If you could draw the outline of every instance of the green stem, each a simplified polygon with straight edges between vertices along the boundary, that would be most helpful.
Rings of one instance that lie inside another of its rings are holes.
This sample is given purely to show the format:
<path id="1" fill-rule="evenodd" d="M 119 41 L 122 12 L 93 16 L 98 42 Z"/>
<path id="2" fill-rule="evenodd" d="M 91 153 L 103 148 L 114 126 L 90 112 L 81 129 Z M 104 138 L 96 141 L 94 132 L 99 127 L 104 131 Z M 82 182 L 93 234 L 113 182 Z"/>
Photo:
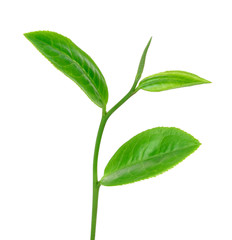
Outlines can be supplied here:
<path id="1" fill-rule="evenodd" d="M 95 240 L 96 226 L 97 218 L 98 200 L 99 194 L 100 184 L 98 180 L 98 158 L 101 140 L 105 125 L 108 119 L 112 114 L 115 111 L 133 95 L 139 90 L 135 89 L 135 84 L 134 84 L 129 92 L 114 106 L 113 106 L 107 113 L 105 109 L 103 109 L 102 114 L 102 116 L 97 136 L 95 146 L 93 162 L 93 191 L 92 212 L 91 232 L 91 236 L 90 240 Z"/>
<path id="2" fill-rule="evenodd" d="M 93 240 L 95 239 L 96 227 L 97 216 L 98 202 L 98 198 L 100 185 L 96 186 L 93 186 L 93 196 L 92 211 L 92 215 L 91 232 L 91 238 L 89 239 Z"/>
<path id="3" fill-rule="evenodd" d="M 91 240 L 95 240 L 96 224 L 97 218 L 98 200 L 99 191 L 100 185 L 98 181 L 98 172 L 97 168 L 98 168 L 97 162 L 98 164 L 98 159 L 100 144 L 103 132 L 107 120 L 106 116 L 105 118 L 106 113 L 104 109 L 102 113 L 102 118 L 100 124 L 96 140 L 94 153 L 93 166 L 93 191 L 92 210 L 92 214 L 91 233 Z"/>
<path id="4" fill-rule="evenodd" d="M 137 86 L 133 85 L 130 91 L 116 104 L 109 110 L 106 116 L 108 118 L 110 117 L 113 112 L 114 112 L 124 103 L 140 89 L 135 89 L 135 87 Z"/>

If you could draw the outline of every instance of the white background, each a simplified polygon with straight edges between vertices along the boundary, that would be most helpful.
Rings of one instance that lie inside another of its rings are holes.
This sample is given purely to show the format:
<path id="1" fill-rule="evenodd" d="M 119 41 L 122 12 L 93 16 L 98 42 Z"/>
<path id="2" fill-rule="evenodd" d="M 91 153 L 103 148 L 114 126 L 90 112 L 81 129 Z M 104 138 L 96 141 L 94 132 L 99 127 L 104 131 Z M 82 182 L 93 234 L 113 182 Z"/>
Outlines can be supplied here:
<path id="1" fill-rule="evenodd" d="M 89 240 L 91 211 L 92 179 L 92 158 L 95 139 L 102 111 L 88 99 L 78 86 L 53 67 L 24 37 L 22 33 L 38 30 L 49 30 L 58 32 L 70 38 L 93 58 L 105 76 L 109 90 L 108 109 L 127 93 L 133 82 L 141 54 L 149 38 L 154 37 L 148 53 L 143 77 L 166 70 L 183 70 L 192 72 L 214 83 L 157 93 L 139 92 L 117 111 L 112 116 L 108 122 L 103 136 L 99 159 L 99 177 L 103 174 L 104 168 L 110 158 L 120 145 L 141 131 L 158 126 L 173 126 L 178 127 L 190 133 L 203 144 L 198 150 L 175 168 L 155 178 L 130 185 L 118 187 L 102 187 L 100 193 L 97 232 L 96 240 L 165 240 L 176 239 L 181 240 L 232 239 L 232 200 L 231 189 L 232 177 L 231 170 L 232 166 L 231 147 L 232 122 L 231 111 L 232 68 L 231 1 L 178 0 L 138 1 L 102 1 L 79 0 L 53 1 L 46 0 L 36 1 L 2 1 L 0 8 L 1 35 L 0 42 L 0 224 L 0 240 Z"/>

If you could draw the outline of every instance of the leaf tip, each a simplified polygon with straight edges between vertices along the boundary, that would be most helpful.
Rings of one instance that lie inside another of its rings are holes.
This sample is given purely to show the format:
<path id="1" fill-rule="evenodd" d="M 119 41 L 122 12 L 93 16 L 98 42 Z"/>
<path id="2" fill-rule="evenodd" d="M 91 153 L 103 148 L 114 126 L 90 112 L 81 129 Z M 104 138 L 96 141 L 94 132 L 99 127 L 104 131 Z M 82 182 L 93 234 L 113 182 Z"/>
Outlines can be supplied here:
<path id="1" fill-rule="evenodd" d="M 204 78 L 202 78 L 196 75 L 198 77 L 202 84 L 208 83 L 212 83 L 212 82 Z"/>
<path id="2" fill-rule="evenodd" d="M 28 32 L 23 34 L 26 39 L 30 41 L 32 41 L 33 35 L 34 32 Z"/>
<path id="3" fill-rule="evenodd" d="M 211 81 L 204 79 L 204 83 L 213 83 Z"/>
<path id="4" fill-rule="evenodd" d="M 147 47 L 147 49 L 150 45 L 152 40 L 152 36 L 151 36 L 148 42 Z"/>
<path id="5" fill-rule="evenodd" d="M 23 34 L 25 38 L 26 36 L 27 40 L 28 38 L 29 33 L 24 33 L 25 34 Z"/>

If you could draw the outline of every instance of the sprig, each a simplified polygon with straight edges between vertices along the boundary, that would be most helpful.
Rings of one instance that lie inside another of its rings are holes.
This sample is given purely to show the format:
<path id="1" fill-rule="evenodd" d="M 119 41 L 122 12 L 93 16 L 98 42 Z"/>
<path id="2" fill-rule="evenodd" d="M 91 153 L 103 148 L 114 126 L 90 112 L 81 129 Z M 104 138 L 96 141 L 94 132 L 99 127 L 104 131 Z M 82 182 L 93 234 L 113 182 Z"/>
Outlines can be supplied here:
<path id="1" fill-rule="evenodd" d="M 159 73 L 146 77 L 140 81 L 144 68 L 147 52 L 152 39 L 147 44 L 142 55 L 134 82 L 131 88 L 123 98 L 107 112 L 108 92 L 107 85 L 103 75 L 93 60 L 82 50 L 78 47 L 69 39 L 57 33 L 48 31 L 37 31 L 24 34 L 27 39 L 51 62 L 54 66 L 77 84 L 96 105 L 102 108 L 102 117 L 96 139 L 93 162 L 93 196 L 92 207 L 91 240 L 95 240 L 98 200 L 99 190 L 101 185 L 108 186 L 114 186 L 127 184 L 142 180 L 159 175 L 173 167 L 183 160 L 197 149 L 200 145 L 199 141 L 189 134 L 179 129 L 172 127 L 157 127 L 140 133 L 128 141 L 119 148 L 110 160 L 105 169 L 104 175 L 99 182 L 98 177 L 98 158 L 101 140 L 105 125 L 110 116 L 124 103 L 137 92 L 141 90 L 157 92 L 178 88 L 208 83 L 210 82 L 194 74 L 183 71 L 168 71 Z"/>

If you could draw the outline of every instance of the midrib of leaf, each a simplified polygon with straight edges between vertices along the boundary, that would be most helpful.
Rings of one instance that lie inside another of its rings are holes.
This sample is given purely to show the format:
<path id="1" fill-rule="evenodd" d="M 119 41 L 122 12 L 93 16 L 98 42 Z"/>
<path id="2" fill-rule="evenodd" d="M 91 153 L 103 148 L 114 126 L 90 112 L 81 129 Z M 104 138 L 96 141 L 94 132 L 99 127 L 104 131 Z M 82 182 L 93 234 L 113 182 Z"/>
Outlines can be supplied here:
<path id="1" fill-rule="evenodd" d="M 95 92 L 98 96 L 98 97 L 101 101 L 102 105 L 104 105 L 103 101 L 102 100 L 101 95 L 99 94 L 97 89 L 93 82 L 92 83 L 91 78 L 88 73 L 75 59 L 70 57 L 67 53 L 63 52 L 57 47 L 55 47 L 55 46 L 51 44 L 51 45 L 38 39 L 36 39 L 37 41 L 42 43 L 46 45 L 50 48 L 52 48 L 56 49 L 59 53 L 60 55 L 62 54 L 66 56 L 70 61 L 71 59 L 71 62 L 74 62 L 72 63 L 78 65 L 83 74 L 83 75 L 87 75 L 88 81 L 88 82 L 93 88 Z M 72 51 L 69 46 L 68 50 L 69 48 L 70 54 Z M 80 84 L 79 86 L 81 87 Z M 52 39 L 51 40 L 52 42 Z M 88 67 L 89 69 L 89 66 Z"/>
<path id="2" fill-rule="evenodd" d="M 197 147 L 193 149 L 194 150 L 190 152 L 183 160 L 192 153 L 196 150 L 199 145 L 195 144 L 191 145 L 188 146 L 188 147 L 177 149 L 179 150 L 172 151 L 165 153 L 161 153 L 154 156 L 146 159 L 144 160 L 140 160 L 133 164 L 132 164 L 129 166 L 124 167 L 114 171 L 115 172 L 112 172 L 103 176 L 104 177 L 102 178 L 107 177 L 115 173 L 119 172 L 123 170 L 128 169 L 136 165 L 142 165 L 143 163 L 151 160 L 155 157 L 160 157 L 164 155 L 179 152 L 179 151 L 189 149 L 187 148 L 191 148 L 195 146 Z"/>

